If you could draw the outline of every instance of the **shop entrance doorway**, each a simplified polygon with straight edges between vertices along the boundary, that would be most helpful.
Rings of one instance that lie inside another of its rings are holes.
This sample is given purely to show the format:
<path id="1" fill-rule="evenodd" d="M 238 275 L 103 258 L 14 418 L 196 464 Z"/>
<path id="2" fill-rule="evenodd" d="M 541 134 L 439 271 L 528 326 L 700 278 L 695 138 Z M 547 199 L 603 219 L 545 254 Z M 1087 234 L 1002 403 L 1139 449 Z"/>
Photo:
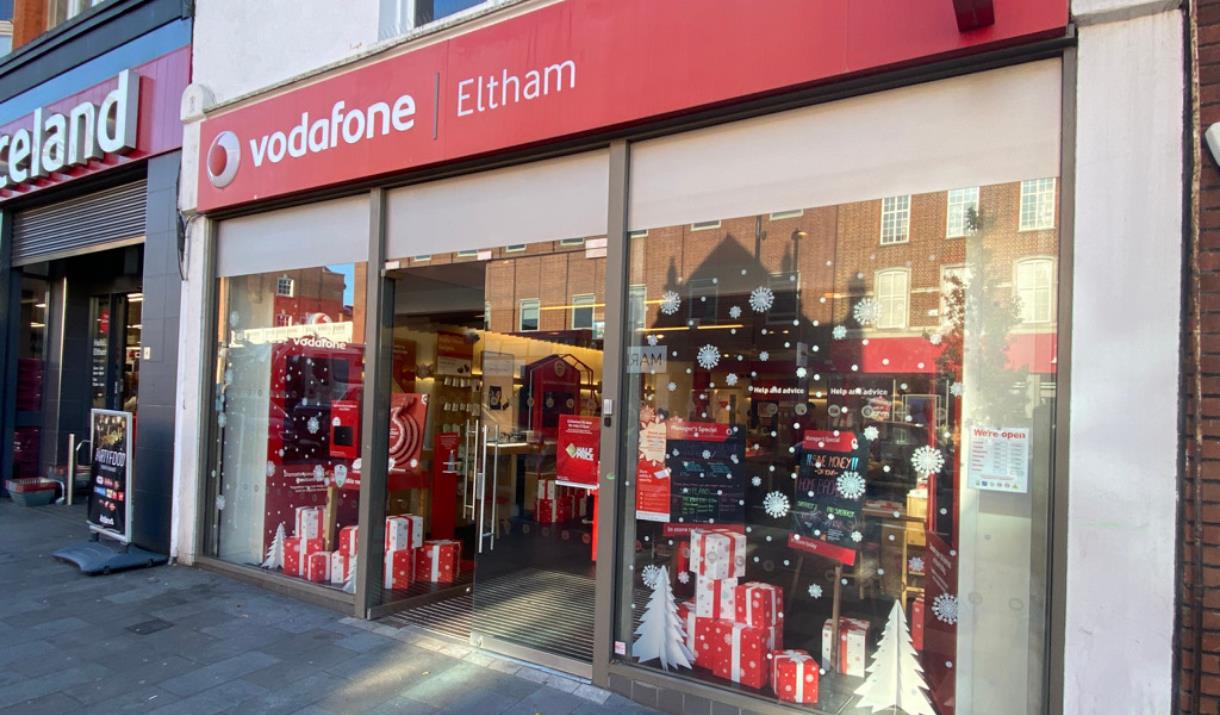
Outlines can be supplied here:
<path id="1" fill-rule="evenodd" d="M 465 638 L 478 645 L 588 676 L 592 653 L 596 546 L 594 528 L 601 404 L 604 256 L 578 239 L 414 259 L 394 273 L 394 318 L 388 513 L 421 515 L 427 537 L 410 587 L 387 590 L 387 598 L 401 598 L 402 609 L 393 618 Z M 454 558 L 434 543 L 448 539 L 460 551 L 453 574 L 442 572 Z"/>
<path id="2" fill-rule="evenodd" d="M 92 296 L 91 303 L 90 353 L 90 393 L 93 408 L 130 411 L 135 414 L 137 410 L 142 322 L 143 294 L 138 292 L 112 293 Z"/>

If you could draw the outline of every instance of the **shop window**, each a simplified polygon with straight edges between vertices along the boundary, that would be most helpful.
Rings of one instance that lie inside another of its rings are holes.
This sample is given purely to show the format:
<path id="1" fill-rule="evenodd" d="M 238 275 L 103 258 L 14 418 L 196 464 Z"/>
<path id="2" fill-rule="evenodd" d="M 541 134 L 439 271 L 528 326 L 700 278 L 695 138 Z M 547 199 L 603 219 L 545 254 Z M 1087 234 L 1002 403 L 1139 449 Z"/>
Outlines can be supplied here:
<path id="1" fill-rule="evenodd" d="M 628 234 L 629 238 L 635 239 L 636 238 L 642 238 L 648 236 L 648 230 L 646 229 L 631 231 Z"/>
<path id="2" fill-rule="evenodd" d="M 1021 321 L 1028 324 L 1047 323 L 1052 321 L 1054 312 L 1053 305 L 1054 261 L 1049 258 L 1029 258 L 1016 263 L 1014 276 L 1015 292 L 1019 305 Z"/>
<path id="3" fill-rule="evenodd" d="M 962 237 L 972 230 L 973 223 L 977 220 L 979 201 L 979 187 L 966 188 L 950 190 L 947 194 L 947 208 L 946 237 L 951 238 Z"/>
<path id="4" fill-rule="evenodd" d="M 595 296 L 591 294 L 581 294 L 572 297 L 572 304 L 571 327 L 575 330 L 593 330 L 595 321 Z"/>
<path id="5" fill-rule="evenodd" d="M 799 273 L 793 272 L 781 272 L 769 276 L 768 283 L 773 300 L 771 308 L 767 312 L 767 323 L 775 325 L 790 323 L 800 315 Z"/>
<path id="6" fill-rule="evenodd" d="M 637 284 L 629 286 L 629 326 L 632 331 L 641 331 L 647 326 L 647 286 Z"/>
<path id="7" fill-rule="evenodd" d="M 1040 179 L 1022 181 L 1020 191 L 1020 202 L 1019 225 L 1020 231 L 1054 229 L 1055 211 L 1055 187 L 1056 183 L 1054 178 L 1044 178 Z"/>
<path id="8" fill-rule="evenodd" d="M 582 237 L 580 238 L 574 238 L 562 239 L 558 242 L 561 247 L 576 247 L 583 246 L 586 240 Z"/>
<path id="9" fill-rule="evenodd" d="M 959 309 L 964 306 L 966 291 L 969 287 L 970 281 L 970 268 L 964 265 L 945 265 L 940 268 L 940 283 L 941 289 L 940 303 L 938 312 L 943 324 L 949 320 L 955 309 Z"/>
<path id="10" fill-rule="evenodd" d="M 363 263 L 343 263 L 227 277 L 220 279 L 215 383 L 210 413 L 211 452 L 204 498 L 208 516 L 205 555 L 351 593 L 359 499 L 360 414 L 363 396 L 364 328 Z"/>
<path id="11" fill-rule="evenodd" d="M 79 15 L 95 6 L 102 4 L 108 0 L 47 0 L 47 29 L 49 30 Z M 10 9 L 9 18 L 13 15 Z"/>
<path id="12" fill-rule="evenodd" d="M 713 221 L 695 222 L 690 225 L 690 231 L 704 231 L 717 229 L 721 227 L 721 222 L 717 220 Z"/>
<path id="13" fill-rule="evenodd" d="M 882 245 L 898 244 L 907 242 L 909 237 L 910 195 L 885 197 L 881 203 L 881 234 L 880 241 Z"/>
<path id="14" fill-rule="evenodd" d="M 519 302 L 519 319 L 518 330 L 522 332 L 533 331 L 539 330 L 540 320 L 540 302 L 536 299 L 526 299 Z"/>

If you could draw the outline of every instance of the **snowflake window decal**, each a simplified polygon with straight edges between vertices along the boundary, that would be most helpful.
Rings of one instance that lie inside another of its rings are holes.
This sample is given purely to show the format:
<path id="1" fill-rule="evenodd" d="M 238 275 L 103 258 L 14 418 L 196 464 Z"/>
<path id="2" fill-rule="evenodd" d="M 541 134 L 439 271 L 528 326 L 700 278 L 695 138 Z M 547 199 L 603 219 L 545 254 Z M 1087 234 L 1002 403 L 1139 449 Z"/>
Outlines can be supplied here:
<path id="1" fill-rule="evenodd" d="M 726 375 L 725 380 L 726 385 L 730 386 L 735 386 L 738 382 L 739 378 L 735 373 L 730 373 Z"/>
<path id="2" fill-rule="evenodd" d="M 773 518 L 783 518 L 788 514 L 790 506 L 788 497 L 779 491 L 774 491 L 767 494 L 763 500 L 763 507 L 766 514 Z"/>
<path id="3" fill-rule="evenodd" d="M 950 391 L 952 395 L 956 397 L 960 397 L 963 393 L 964 389 L 962 383 L 958 382 L 954 382 L 950 387 Z"/>
<path id="4" fill-rule="evenodd" d="M 755 487 L 761 486 L 762 481 L 761 477 L 756 475 L 751 478 L 751 484 Z"/>
<path id="5" fill-rule="evenodd" d="M 225 413 L 222 412 L 217 415 L 217 423 L 218 427 L 223 428 L 227 425 L 227 417 Z"/>
<path id="6" fill-rule="evenodd" d="M 676 383 L 671 381 L 667 385 L 667 387 L 668 391 L 672 392 L 676 391 L 677 387 L 678 387 Z"/>
<path id="7" fill-rule="evenodd" d="M 764 350 L 759 353 L 759 359 L 764 362 L 768 361 L 770 356 L 768 351 Z"/>
<path id="8" fill-rule="evenodd" d="M 840 495 L 845 499 L 858 500 L 864 495 L 866 486 L 864 477 L 857 472 L 853 471 L 845 471 L 836 479 L 836 488 Z"/>
<path id="9" fill-rule="evenodd" d="M 685 584 L 689 583 L 690 579 L 689 572 L 683 571 L 678 574 L 676 578 L 680 583 Z"/>
<path id="10" fill-rule="evenodd" d="M 943 593 L 936 596 L 933 602 L 932 607 L 933 612 L 937 619 L 948 624 L 954 624 L 958 623 L 959 607 L 957 596 L 951 594 Z"/>
<path id="11" fill-rule="evenodd" d="M 647 341 L 650 346 L 656 346 L 658 343 L 658 338 L 656 334 L 651 334 L 647 336 Z"/>
<path id="12" fill-rule="evenodd" d="M 945 462 L 943 455 L 940 450 L 929 446 L 925 446 L 917 448 L 911 458 L 911 462 L 917 473 L 921 475 L 926 475 L 940 472 L 944 466 Z"/>
<path id="13" fill-rule="evenodd" d="M 908 562 L 908 570 L 913 573 L 923 573 L 925 566 L 923 558 L 918 556 L 912 556 Z"/>
<path id="14" fill-rule="evenodd" d="M 808 588 L 807 592 L 810 597 L 814 599 L 820 599 L 823 594 L 823 590 L 821 586 L 815 583 L 811 583 Z"/>
<path id="15" fill-rule="evenodd" d="M 711 370 L 719 364 L 721 355 L 720 350 L 715 346 L 710 344 L 706 344 L 699 348 L 697 359 L 699 366 L 707 370 Z"/>
<path id="16" fill-rule="evenodd" d="M 864 429 L 863 434 L 866 440 L 871 441 L 869 442 L 876 441 L 879 437 L 879 431 L 877 427 L 870 425 Z"/>
<path id="17" fill-rule="evenodd" d="M 749 299 L 749 306 L 756 312 L 761 313 L 770 310 L 774 303 L 774 295 L 771 289 L 765 286 L 760 286 L 752 290 Z"/>
<path id="18" fill-rule="evenodd" d="M 881 318 L 881 308 L 880 304 L 876 299 L 869 297 L 865 297 L 856 304 L 853 309 L 853 316 L 858 323 L 862 326 L 869 326 L 875 324 Z"/>
<path id="19" fill-rule="evenodd" d="M 314 466 L 313 474 L 314 478 L 320 481 L 325 478 L 325 471 L 321 464 Z"/>
<path id="20" fill-rule="evenodd" d="M 319 420 L 317 416 L 312 416 L 308 419 L 306 427 L 311 434 L 317 434 L 320 430 L 321 425 Z"/>
<path id="21" fill-rule="evenodd" d="M 673 315 L 677 313 L 681 305 L 681 298 L 677 292 L 670 290 L 666 290 L 662 295 L 660 306 L 660 311 L 666 315 Z"/>
<path id="22" fill-rule="evenodd" d="M 863 535 L 860 531 L 856 530 L 857 531 L 852 531 L 850 537 L 852 541 L 856 543 L 860 543 L 863 539 Z"/>
<path id="23" fill-rule="evenodd" d="M 650 588 L 654 589 L 658 587 L 657 581 L 661 573 L 661 568 L 653 564 L 647 564 L 641 571 L 641 578 L 644 584 Z"/>
<path id="24" fill-rule="evenodd" d="M 739 306 L 735 305 L 729 308 L 729 317 L 735 320 L 740 318 L 742 314 L 742 310 Z"/>
<path id="25" fill-rule="evenodd" d="M 847 328 L 842 325 L 836 325 L 832 330 L 832 335 L 833 339 L 838 340 L 844 340 L 847 336 Z"/>
<path id="26" fill-rule="evenodd" d="M 712 454 L 709 450 L 703 450 L 701 454 L 702 458 L 706 460 L 711 458 Z"/>
<path id="27" fill-rule="evenodd" d="M 934 346 L 939 346 L 943 341 L 943 336 L 940 332 L 935 332 L 930 335 L 928 339 L 930 343 Z"/>
<path id="28" fill-rule="evenodd" d="M 265 473 L 267 477 L 273 477 L 276 471 L 276 467 L 274 463 L 269 460 L 266 465 Z"/>
<path id="29" fill-rule="evenodd" d="M 219 511 L 223 511 L 225 507 L 226 502 L 224 494 L 218 494 L 215 501 L 216 509 Z"/>

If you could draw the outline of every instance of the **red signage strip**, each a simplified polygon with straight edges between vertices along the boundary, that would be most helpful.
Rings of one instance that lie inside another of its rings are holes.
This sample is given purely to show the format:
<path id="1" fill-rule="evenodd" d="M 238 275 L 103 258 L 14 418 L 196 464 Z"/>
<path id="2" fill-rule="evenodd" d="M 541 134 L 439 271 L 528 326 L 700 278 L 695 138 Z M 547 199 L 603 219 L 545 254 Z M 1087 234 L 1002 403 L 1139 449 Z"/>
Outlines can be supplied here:
<path id="1" fill-rule="evenodd" d="M 202 126 L 198 207 L 207 210 L 579 134 L 887 66 L 1062 32 L 1067 22 L 1067 0 L 995 0 L 995 24 L 965 33 L 959 32 L 953 4 L 944 0 L 717 0 L 569 0 L 410 51 L 208 118 Z"/>
<path id="2" fill-rule="evenodd" d="M 0 160 L 6 168 L 0 191 L 0 202 L 180 148 L 182 144 L 183 129 L 180 119 L 181 97 L 190 79 L 191 49 L 188 45 L 128 70 L 126 77 L 127 86 L 123 86 L 123 75 L 117 74 L 106 81 L 40 108 L 34 112 L 0 127 Z M 113 143 L 123 145 L 115 151 L 106 151 L 106 128 L 97 120 L 104 116 L 113 121 L 117 118 L 135 122 L 134 143 L 130 144 L 115 136 Z M 123 116 L 128 108 L 111 106 L 124 98 L 133 101 L 134 116 Z M 96 149 L 78 154 L 77 147 L 89 147 Z M 36 117 L 43 126 L 35 127 Z M 31 157 L 36 149 L 39 157 Z"/>

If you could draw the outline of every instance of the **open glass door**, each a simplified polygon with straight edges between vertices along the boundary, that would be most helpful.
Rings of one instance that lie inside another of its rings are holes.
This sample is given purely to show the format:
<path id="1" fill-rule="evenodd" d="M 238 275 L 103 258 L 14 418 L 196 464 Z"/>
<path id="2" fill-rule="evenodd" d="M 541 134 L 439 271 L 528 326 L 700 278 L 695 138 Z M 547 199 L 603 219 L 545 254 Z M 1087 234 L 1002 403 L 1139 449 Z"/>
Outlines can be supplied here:
<path id="1" fill-rule="evenodd" d="M 409 265 L 396 271 L 393 374 L 390 410 L 390 515 L 417 515 L 427 538 L 421 544 L 412 581 L 399 588 L 411 622 L 469 638 L 472 643 L 587 675 L 592 654 L 595 548 L 593 519 L 600 433 L 604 251 L 580 238 L 404 261 Z"/>

